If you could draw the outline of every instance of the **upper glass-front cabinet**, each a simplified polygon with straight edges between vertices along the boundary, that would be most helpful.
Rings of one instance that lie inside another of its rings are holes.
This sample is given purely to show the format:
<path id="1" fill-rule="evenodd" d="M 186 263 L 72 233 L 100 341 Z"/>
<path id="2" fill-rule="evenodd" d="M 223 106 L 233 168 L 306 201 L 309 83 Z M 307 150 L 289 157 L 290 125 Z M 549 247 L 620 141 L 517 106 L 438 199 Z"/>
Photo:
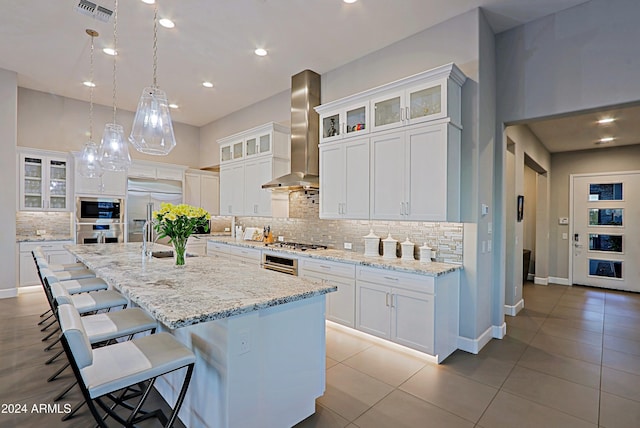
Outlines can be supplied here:
<path id="1" fill-rule="evenodd" d="M 257 136 L 253 136 L 246 139 L 245 144 L 245 155 L 248 157 L 261 154 L 268 153 L 271 151 L 271 134 L 264 134 Z"/>
<path id="2" fill-rule="evenodd" d="M 441 81 L 436 83 L 432 82 L 419 85 L 404 90 L 400 90 L 372 99 L 372 129 L 376 131 L 438 119 L 448 116 L 445 110 L 447 101 L 446 92 L 446 81 Z"/>
<path id="3" fill-rule="evenodd" d="M 322 142 L 327 142 L 368 132 L 368 101 L 335 111 L 329 112 L 321 116 L 321 138 Z"/>
<path id="4" fill-rule="evenodd" d="M 38 154 L 31 154 L 21 153 L 20 158 L 20 210 L 27 211 L 69 211 L 68 185 L 69 163 L 68 158 L 62 157 L 42 156 Z"/>

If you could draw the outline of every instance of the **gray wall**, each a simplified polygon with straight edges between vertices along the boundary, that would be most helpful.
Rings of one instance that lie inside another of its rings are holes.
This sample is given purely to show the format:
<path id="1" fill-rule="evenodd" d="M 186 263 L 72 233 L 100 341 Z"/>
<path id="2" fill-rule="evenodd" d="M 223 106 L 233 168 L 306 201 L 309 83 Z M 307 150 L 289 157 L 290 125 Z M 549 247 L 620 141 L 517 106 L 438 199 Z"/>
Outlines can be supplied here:
<path id="1" fill-rule="evenodd" d="M 640 26 L 637 21 L 640 16 L 640 3 L 636 0 L 594 0 L 504 32 L 496 36 L 498 83 L 498 115 L 502 123 L 509 123 L 606 106 L 616 105 L 640 100 L 640 86 L 637 82 L 640 65 Z"/>
<path id="2" fill-rule="evenodd" d="M 553 173 L 551 177 L 550 243 L 550 276 L 563 279 L 568 278 L 569 248 L 571 240 L 562 240 L 562 232 L 569 233 L 568 226 L 558 224 L 558 217 L 569 217 L 569 194 L 570 174 L 606 172 L 634 171 L 640 169 L 640 144 L 615 148 L 597 149 L 553 154 L 551 158 L 551 166 Z"/>
<path id="3" fill-rule="evenodd" d="M 18 146 L 59 151 L 80 151 L 83 144 L 87 141 L 89 132 L 89 103 L 64 97 L 23 88 L 18 88 Z M 168 156 L 155 156 L 139 153 L 129 144 L 129 149 L 132 159 L 170 163 L 195 167 L 199 167 L 199 128 L 173 121 L 177 145 Z M 105 124 L 113 120 L 113 108 L 94 104 L 93 133 L 93 140 L 99 144 Z M 116 121 L 124 127 L 125 137 L 129 135 L 135 113 L 118 109 Z"/>
<path id="4" fill-rule="evenodd" d="M 0 68 L 0 184 L 0 225 L 0 251 L 3 267 L 0 271 L 0 298 L 11 296 L 9 289 L 13 289 L 16 285 L 17 264 L 15 236 L 16 228 L 15 222 L 17 206 L 17 197 L 16 193 L 17 185 L 16 156 L 17 124 L 16 108 L 17 102 L 17 74 Z"/>

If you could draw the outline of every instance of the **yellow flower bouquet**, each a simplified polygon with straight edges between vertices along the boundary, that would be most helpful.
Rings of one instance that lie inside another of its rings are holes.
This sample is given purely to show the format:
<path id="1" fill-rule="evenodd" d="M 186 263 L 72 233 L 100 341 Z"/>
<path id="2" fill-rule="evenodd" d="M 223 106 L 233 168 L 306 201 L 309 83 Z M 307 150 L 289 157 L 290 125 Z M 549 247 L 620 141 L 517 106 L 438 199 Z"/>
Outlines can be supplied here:
<path id="1" fill-rule="evenodd" d="M 203 226 L 208 233 L 210 214 L 202 208 L 192 206 L 185 204 L 174 205 L 169 203 L 161 203 L 160 209 L 153 212 L 153 217 L 155 221 L 154 228 L 158 234 L 158 238 L 169 237 L 169 243 L 174 246 L 176 265 L 184 265 L 185 261 L 185 250 L 187 241 L 189 237 L 199 226 Z"/>

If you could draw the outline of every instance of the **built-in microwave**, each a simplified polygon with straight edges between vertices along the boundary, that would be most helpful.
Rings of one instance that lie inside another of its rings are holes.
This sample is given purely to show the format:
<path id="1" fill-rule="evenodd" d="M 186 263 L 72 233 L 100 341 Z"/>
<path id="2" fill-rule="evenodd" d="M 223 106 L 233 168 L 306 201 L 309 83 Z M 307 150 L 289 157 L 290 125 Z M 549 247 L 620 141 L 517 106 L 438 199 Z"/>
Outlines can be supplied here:
<path id="1" fill-rule="evenodd" d="M 102 198 L 78 197 L 76 201 L 76 223 L 124 223 L 124 203 L 123 199 L 117 198 Z"/>

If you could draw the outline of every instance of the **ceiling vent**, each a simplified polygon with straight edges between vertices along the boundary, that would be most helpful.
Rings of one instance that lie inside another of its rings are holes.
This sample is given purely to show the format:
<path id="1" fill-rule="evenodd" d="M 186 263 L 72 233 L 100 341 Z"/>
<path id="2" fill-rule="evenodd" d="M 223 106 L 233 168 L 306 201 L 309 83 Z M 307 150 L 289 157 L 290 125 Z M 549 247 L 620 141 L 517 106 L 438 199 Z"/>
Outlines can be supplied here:
<path id="1" fill-rule="evenodd" d="M 75 9 L 80 13 L 91 17 L 102 22 L 108 22 L 113 14 L 113 11 L 102 6 L 96 4 L 87 0 L 80 0 Z"/>

